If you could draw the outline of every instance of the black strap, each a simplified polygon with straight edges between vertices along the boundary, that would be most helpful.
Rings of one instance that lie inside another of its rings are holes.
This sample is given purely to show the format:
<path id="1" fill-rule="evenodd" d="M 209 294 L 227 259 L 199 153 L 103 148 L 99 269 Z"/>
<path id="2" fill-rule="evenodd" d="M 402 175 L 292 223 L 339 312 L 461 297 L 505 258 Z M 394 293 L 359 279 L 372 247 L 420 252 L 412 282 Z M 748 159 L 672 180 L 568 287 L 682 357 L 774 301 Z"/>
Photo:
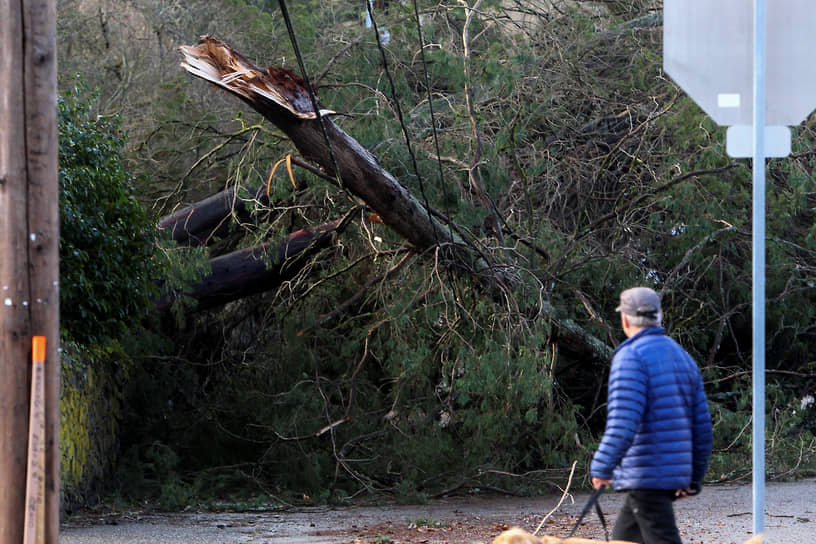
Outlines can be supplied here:
<path id="1" fill-rule="evenodd" d="M 605 540 L 609 542 L 609 535 L 606 521 L 599 503 L 599 497 L 605 490 L 607 486 L 602 486 L 594 491 L 568 535 L 568 538 L 573 536 L 581 522 L 594 504 L 595 509 L 603 527 L 605 535 Z"/>

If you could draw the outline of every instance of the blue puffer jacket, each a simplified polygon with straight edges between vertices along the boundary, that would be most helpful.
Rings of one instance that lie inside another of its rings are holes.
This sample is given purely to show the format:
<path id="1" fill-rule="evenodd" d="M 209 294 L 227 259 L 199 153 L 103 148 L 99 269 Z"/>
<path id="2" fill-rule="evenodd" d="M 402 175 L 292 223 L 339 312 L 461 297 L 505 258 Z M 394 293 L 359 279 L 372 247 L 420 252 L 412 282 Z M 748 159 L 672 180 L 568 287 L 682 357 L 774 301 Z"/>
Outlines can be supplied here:
<path id="1" fill-rule="evenodd" d="M 650 327 L 640 331 L 620 345 L 615 352 L 610 372 L 608 396 L 608 413 L 605 433 L 591 464 L 591 476 L 614 481 L 616 490 L 635 489 L 682 489 L 701 486 L 707 468 L 712 446 L 712 426 L 700 372 L 695 362 L 680 345 L 667 336 L 663 327 Z"/>

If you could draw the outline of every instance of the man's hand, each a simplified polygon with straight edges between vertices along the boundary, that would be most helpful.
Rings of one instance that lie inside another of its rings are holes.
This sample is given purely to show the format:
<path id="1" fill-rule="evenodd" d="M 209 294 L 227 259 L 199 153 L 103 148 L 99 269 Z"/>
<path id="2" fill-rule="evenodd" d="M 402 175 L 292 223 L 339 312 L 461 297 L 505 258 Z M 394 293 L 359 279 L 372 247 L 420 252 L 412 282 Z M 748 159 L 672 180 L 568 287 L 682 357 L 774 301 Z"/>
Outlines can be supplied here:
<path id="1" fill-rule="evenodd" d="M 687 497 L 699 494 L 700 490 L 699 485 L 692 484 L 689 488 L 675 490 L 675 498 L 680 499 L 687 498 Z"/>
<path id="2" fill-rule="evenodd" d="M 609 487 L 613 484 L 611 479 L 605 479 L 594 477 L 592 479 L 592 484 L 594 489 L 598 489 L 602 487 Z"/>

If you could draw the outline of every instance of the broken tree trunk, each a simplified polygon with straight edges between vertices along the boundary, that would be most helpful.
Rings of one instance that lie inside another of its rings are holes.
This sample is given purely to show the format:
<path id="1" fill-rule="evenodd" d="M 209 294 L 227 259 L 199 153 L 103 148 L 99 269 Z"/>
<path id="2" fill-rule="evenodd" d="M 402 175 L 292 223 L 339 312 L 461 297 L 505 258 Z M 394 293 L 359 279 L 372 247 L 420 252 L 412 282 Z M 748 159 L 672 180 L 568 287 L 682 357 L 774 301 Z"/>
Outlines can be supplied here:
<path id="1" fill-rule="evenodd" d="M 289 235 L 286 240 L 278 244 L 266 243 L 220 256 L 210 261 L 211 272 L 192 286 L 191 291 L 183 294 L 198 302 L 196 309 L 201 310 L 210 308 L 262 292 L 274 289 L 297 274 L 317 252 L 331 245 L 336 233 L 342 231 L 346 223 L 341 219 L 315 227 L 299 230 Z M 176 293 L 168 293 L 155 305 L 159 311 L 167 310 L 182 294 Z"/>
<path id="2" fill-rule="evenodd" d="M 216 38 L 204 35 L 197 45 L 179 47 L 185 59 L 181 64 L 187 71 L 236 95 L 283 131 L 305 158 L 319 164 L 328 175 L 335 177 L 343 188 L 360 199 L 378 214 L 384 223 L 421 251 L 436 248 L 454 264 L 474 274 L 495 299 L 506 297 L 506 285 L 511 282 L 505 274 L 507 267 L 495 266 L 482 254 L 457 235 L 453 226 L 443 224 L 390 174 L 381 167 L 375 157 L 358 142 L 343 131 L 327 116 L 335 112 L 323 109 L 315 113 L 310 95 L 302 78 L 290 70 L 278 67 L 258 68 L 247 59 Z M 607 346 L 572 322 L 558 319 L 549 306 L 540 309 L 554 326 L 554 337 L 561 347 L 575 357 L 608 360 L 612 352 Z"/>
<path id="3" fill-rule="evenodd" d="M 272 67 L 262 70 L 225 44 L 212 37 L 204 36 L 196 47 L 184 46 L 180 48 L 186 60 L 181 65 L 192 74 L 212 82 L 238 96 L 286 133 L 303 156 L 320 165 L 327 174 L 337 179 L 346 190 L 362 200 L 379 215 L 383 222 L 421 251 L 435 247 L 452 248 L 456 254 L 457 261 L 493 281 L 505 281 L 500 275 L 489 271 L 490 267 L 482 255 L 476 255 L 449 227 L 441 223 L 390 174 L 381 167 L 374 156 L 335 124 L 327 115 L 334 112 L 322 109 L 320 119 L 314 112 L 302 79 L 296 73 L 284 68 Z"/>
<path id="4" fill-rule="evenodd" d="M 236 185 L 207 198 L 175 212 L 161 219 L 158 224 L 158 228 L 169 232 L 172 239 L 183 245 L 198 246 L 207 245 L 216 237 L 225 235 L 229 231 L 231 217 L 234 213 L 242 217 L 247 215 L 246 201 L 238 195 L 239 189 Z M 268 199 L 263 188 L 249 191 L 260 204 L 268 204 Z"/>

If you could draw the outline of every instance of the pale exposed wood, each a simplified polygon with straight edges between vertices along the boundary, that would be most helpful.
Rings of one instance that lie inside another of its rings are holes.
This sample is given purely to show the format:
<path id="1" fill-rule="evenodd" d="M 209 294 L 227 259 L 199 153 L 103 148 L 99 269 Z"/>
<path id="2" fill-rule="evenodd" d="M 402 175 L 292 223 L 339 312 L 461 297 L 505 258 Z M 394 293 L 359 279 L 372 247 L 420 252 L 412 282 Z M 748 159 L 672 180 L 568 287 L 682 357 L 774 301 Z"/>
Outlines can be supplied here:
<path id="1" fill-rule="evenodd" d="M 45 536 L 45 451 L 43 440 L 45 436 L 45 364 L 44 360 L 45 342 L 41 342 L 43 337 L 35 337 L 39 345 L 33 346 L 31 388 L 29 418 L 28 449 L 28 462 L 26 480 L 26 503 L 23 544 L 43 544 Z"/>

